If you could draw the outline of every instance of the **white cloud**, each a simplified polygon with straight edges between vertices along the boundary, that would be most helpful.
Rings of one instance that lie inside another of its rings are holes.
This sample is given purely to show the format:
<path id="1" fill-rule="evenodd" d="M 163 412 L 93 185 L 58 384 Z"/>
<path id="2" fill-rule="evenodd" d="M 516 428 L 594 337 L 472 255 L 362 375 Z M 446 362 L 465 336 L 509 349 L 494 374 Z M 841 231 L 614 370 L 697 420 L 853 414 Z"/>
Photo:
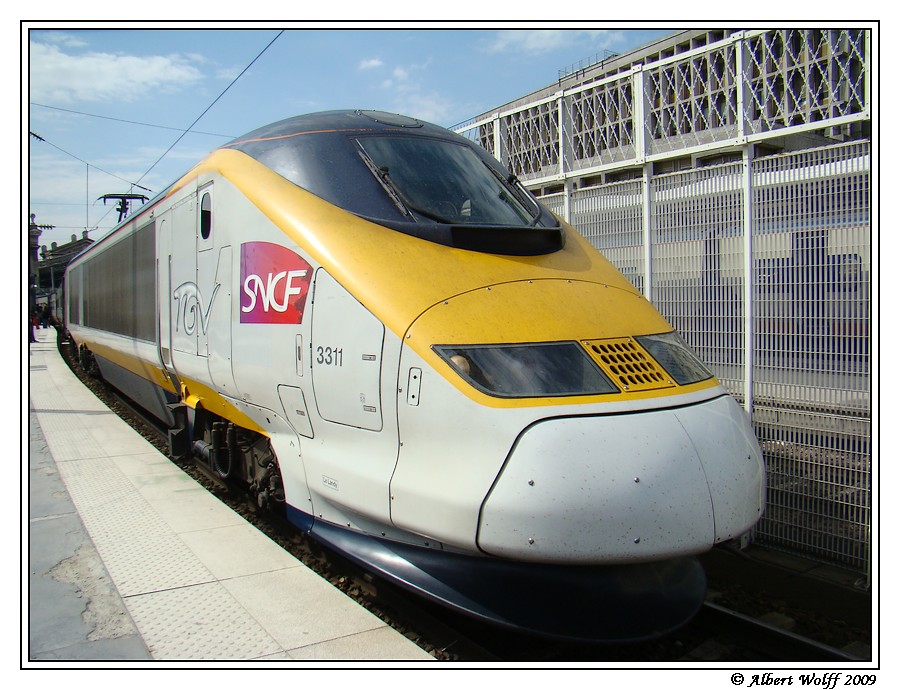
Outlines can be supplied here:
<path id="1" fill-rule="evenodd" d="M 391 77 L 381 80 L 380 85 L 384 90 L 396 89 L 409 92 L 420 87 L 412 78 L 414 72 L 426 70 L 430 64 L 430 60 L 422 64 L 415 64 L 407 66 L 395 66 L 391 71 Z"/>
<path id="2" fill-rule="evenodd" d="M 59 44 L 68 47 L 83 47 L 87 45 L 85 41 L 76 35 L 64 32 L 56 31 L 47 31 L 40 34 L 42 40 L 48 43 Z"/>
<path id="3" fill-rule="evenodd" d="M 63 52 L 58 46 L 32 42 L 30 48 L 29 83 L 30 101 L 59 105 L 103 100 L 111 98 L 128 101 L 137 99 L 145 88 L 171 92 L 195 84 L 203 78 L 202 74 L 186 57 L 175 55 L 142 57 L 109 53 L 91 52 L 76 55 Z"/>
<path id="4" fill-rule="evenodd" d="M 506 30 L 497 32 L 495 39 L 486 48 L 488 52 L 513 52 L 546 53 L 576 43 L 589 42 L 595 51 L 622 41 L 622 35 L 620 31 L 601 30 L 570 30 Z"/>
<path id="5" fill-rule="evenodd" d="M 371 69 L 380 67 L 384 64 L 382 60 L 378 58 L 371 58 L 360 61 L 359 68 L 363 70 Z"/>
<path id="6" fill-rule="evenodd" d="M 446 97 L 431 88 L 427 78 L 431 64 L 431 58 L 421 62 L 402 65 L 389 66 L 379 61 L 381 67 L 389 67 L 389 76 L 376 83 L 386 94 L 387 100 L 384 107 L 388 110 L 439 124 L 458 121 L 453 119 L 459 109 L 458 99 Z"/>
<path id="7" fill-rule="evenodd" d="M 234 66 L 230 67 L 223 67 L 216 69 L 214 76 L 220 80 L 230 82 L 237 78 L 242 73 L 242 68 L 238 66 Z"/>
<path id="8" fill-rule="evenodd" d="M 393 111 L 437 124 L 446 123 L 452 120 L 457 107 L 452 100 L 433 92 L 411 91 L 400 95 L 394 102 Z"/>

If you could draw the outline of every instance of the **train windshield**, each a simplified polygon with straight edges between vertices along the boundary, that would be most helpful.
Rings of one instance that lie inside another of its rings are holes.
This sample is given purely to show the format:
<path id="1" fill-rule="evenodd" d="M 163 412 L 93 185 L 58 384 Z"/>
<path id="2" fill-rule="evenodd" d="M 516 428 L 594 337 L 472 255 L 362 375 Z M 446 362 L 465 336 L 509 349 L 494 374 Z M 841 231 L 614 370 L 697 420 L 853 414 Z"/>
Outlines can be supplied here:
<path id="1" fill-rule="evenodd" d="M 533 227 L 540 217 L 540 209 L 523 187 L 503 178 L 485 164 L 469 147 L 451 142 L 423 137 L 359 137 L 358 142 L 363 159 L 404 214 L 414 221 L 469 225 L 493 225 L 511 227 Z"/>

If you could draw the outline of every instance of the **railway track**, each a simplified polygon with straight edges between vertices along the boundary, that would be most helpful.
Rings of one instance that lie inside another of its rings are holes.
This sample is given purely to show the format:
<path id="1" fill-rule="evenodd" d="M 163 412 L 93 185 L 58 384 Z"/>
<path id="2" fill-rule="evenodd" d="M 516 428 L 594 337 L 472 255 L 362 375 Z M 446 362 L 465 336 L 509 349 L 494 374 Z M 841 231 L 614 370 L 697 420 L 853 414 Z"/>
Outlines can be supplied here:
<path id="1" fill-rule="evenodd" d="M 693 625 L 709 631 L 715 644 L 739 656 L 746 656 L 748 661 L 807 662 L 828 662 L 857 663 L 868 660 L 845 650 L 835 648 L 813 639 L 794 633 L 775 624 L 734 611 L 706 601 Z"/>
<path id="2" fill-rule="evenodd" d="M 469 619 L 432 604 L 379 579 L 299 533 L 273 513 L 259 513 L 241 496 L 201 463 L 186 462 L 179 465 L 237 512 L 304 563 L 438 659 L 462 662 L 521 662 L 544 663 L 587 662 L 766 662 L 838 662 L 847 664 L 865 661 L 862 657 L 785 629 L 768 621 L 707 601 L 693 621 L 674 633 L 653 641 L 616 645 L 593 645 L 546 640 Z M 167 433 L 154 418 L 102 382 L 85 376 L 62 341 L 60 349 L 72 369 L 92 390 L 141 434 L 166 453 Z"/>

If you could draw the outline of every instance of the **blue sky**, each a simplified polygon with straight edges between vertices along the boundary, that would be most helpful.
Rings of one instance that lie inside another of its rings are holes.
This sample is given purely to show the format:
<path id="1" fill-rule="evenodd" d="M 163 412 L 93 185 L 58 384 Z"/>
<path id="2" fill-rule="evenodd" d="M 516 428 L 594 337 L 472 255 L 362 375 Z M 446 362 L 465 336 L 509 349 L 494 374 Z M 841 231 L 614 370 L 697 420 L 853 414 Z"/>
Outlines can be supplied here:
<path id="1" fill-rule="evenodd" d="M 347 108 L 379 109 L 407 114 L 449 127 L 557 81 L 559 70 L 607 50 L 623 53 L 671 33 L 673 29 L 640 24 L 627 26 L 572 24 L 565 29 L 439 28 L 428 23 L 415 28 L 289 29 L 279 35 L 280 28 L 197 29 L 183 28 L 89 28 L 46 23 L 23 27 L 23 99 L 29 102 L 27 128 L 45 141 L 23 134 L 28 167 L 27 204 L 39 223 L 57 226 L 41 234 L 41 244 L 63 243 L 89 226 L 93 240 L 102 237 L 118 219 L 113 205 L 97 200 L 102 194 L 128 192 L 132 181 L 158 193 L 216 147 L 259 126 L 301 113 Z M 222 96 L 228 85 L 259 56 L 255 63 Z M 207 109 L 190 134 L 181 135 Z"/>

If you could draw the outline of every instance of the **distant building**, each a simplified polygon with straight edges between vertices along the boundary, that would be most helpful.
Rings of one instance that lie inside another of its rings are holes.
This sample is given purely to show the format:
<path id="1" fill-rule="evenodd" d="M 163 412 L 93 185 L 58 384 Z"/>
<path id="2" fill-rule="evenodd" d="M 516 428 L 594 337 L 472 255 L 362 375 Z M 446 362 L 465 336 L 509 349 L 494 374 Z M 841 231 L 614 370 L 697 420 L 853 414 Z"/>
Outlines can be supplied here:
<path id="1" fill-rule="evenodd" d="M 62 285 L 66 268 L 69 262 L 93 242 L 84 231 L 80 239 L 73 234 L 69 243 L 59 245 L 54 241 L 49 248 L 45 245 L 40 247 L 38 266 L 38 294 L 56 290 Z"/>
<path id="2" fill-rule="evenodd" d="M 38 253 L 34 246 L 34 254 L 38 254 L 35 272 L 31 275 L 32 287 L 29 293 L 29 312 L 33 312 L 35 308 L 45 305 L 49 305 L 53 317 L 60 323 L 64 320 L 62 297 L 62 288 L 64 283 L 66 267 L 78 254 L 95 241 L 87 238 L 87 232 L 83 231 L 81 239 L 73 234 L 69 243 L 59 245 L 54 241 L 49 247 L 42 245 Z"/>
<path id="3" fill-rule="evenodd" d="M 538 195 L 595 184 L 675 171 L 739 159 L 745 152 L 754 157 L 871 137 L 871 31 L 864 29 L 797 29 L 741 30 L 682 30 L 623 55 L 608 53 L 558 72 L 557 82 L 454 127 L 455 131 L 482 144 Z"/>

